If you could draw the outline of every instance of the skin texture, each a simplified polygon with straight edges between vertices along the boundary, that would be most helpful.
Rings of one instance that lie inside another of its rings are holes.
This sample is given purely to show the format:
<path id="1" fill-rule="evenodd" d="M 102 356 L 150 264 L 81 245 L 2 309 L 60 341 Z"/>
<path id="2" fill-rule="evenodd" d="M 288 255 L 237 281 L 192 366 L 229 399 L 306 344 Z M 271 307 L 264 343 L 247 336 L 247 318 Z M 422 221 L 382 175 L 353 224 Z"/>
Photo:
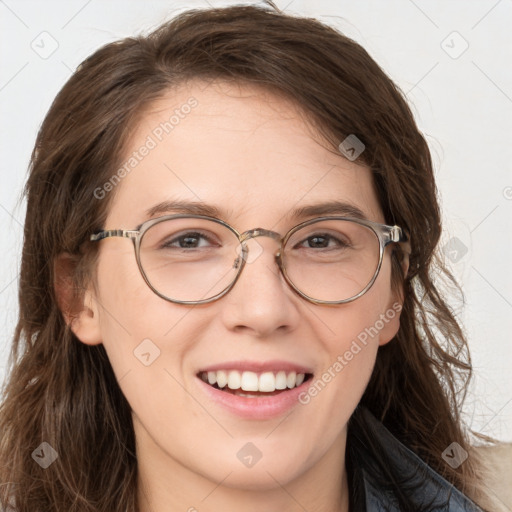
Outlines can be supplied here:
<path id="1" fill-rule="evenodd" d="M 122 390 L 132 408 L 140 473 L 139 494 L 142 512 L 243 510 L 248 511 L 348 511 L 348 501 L 344 459 L 347 422 L 360 399 L 373 369 L 378 346 L 389 342 L 400 327 L 398 314 L 306 405 L 297 404 L 288 414 L 268 420 L 244 420 L 212 403 L 201 389 L 196 372 L 207 365 L 234 360 L 286 360 L 313 368 L 315 376 L 320 376 L 366 327 L 371 326 L 400 299 L 392 292 L 390 250 L 386 250 L 381 271 L 373 287 L 356 302 L 332 306 L 311 304 L 293 292 L 281 276 L 273 258 L 278 246 L 273 239 L 262 237 L 248 242 L 249 250 L 261 246 L 263 252 L 245 268 L 234 288 L 220 300 L 199 306 L 180 305 L 163 300 L 151 291 L 139 273 L 131 240 L 116 238 L 101 241 L 96 278 L 84 295 L 83 308 L 72 322 L 72 330 L 83 343 L 104 345 Z M 133 229 L 148 218 L 144 211 L 166 199 L 200 200 L 223 209 L 222 218 L 241 232 L 258 226 L 284 233 L 299 222 L 288 215 L 293 208 L 329 200 L 342 200 L 360 208 L 371 221 L 384 222 L 369 170 L 325 149 L 289 102 L 250 86 L 235 86 L 220 82 L 204 88 L 194 81 L 151 105 L 134 131 L 126 155 L 141 147 L 155 128 L 193 95 L 199 103 L 117 186 L 105 229 Z M 147 337 L 160 349 L 160 356 L 149 366 L 142 365 L 132 351 Z M 264 454 L 257 464 L 247 469 L 236 456 L 238 451 L 250 441 Z"/>

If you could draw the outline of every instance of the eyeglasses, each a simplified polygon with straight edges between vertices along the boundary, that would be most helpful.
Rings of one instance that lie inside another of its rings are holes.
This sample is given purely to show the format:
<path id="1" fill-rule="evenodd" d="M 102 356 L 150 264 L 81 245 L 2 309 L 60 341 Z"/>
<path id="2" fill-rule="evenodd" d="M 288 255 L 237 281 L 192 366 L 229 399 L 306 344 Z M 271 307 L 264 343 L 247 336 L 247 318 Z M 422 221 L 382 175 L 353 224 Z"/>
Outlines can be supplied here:
<path id="1" fill-rule="evenodd" d="M 400 227 L 382 224 L 367 220 L 335 216 L 321 217 L 306 221 L 292 228 L 282 238 L 279 233 L 260 228 L 252 229 L 241 233 L 221 219 L 200 215 L 178 214 L 164 216 L 146 221 L 136 230 L 102 230 L 90 236 L 92 242 L 111 237 L 124 237 L 132 239 L 139 271 L 152 291 L 165 300 L 182 304 L 201 304 L 217 300 L 229 292 L 240 276 L 246 263 L 254 261 L 262 250 L 259 244 L 249 253 L 247 240 L 261 236 L 271 237 L 281 245 L 275 255 L 275 260 L 286 282 L 298 295 L 315 304 L 338 304 L 350 302 L 362 296 L 373 285 L 381 268 L 385 247 L 390 243 L 407 242 L 407 237 Z"/>

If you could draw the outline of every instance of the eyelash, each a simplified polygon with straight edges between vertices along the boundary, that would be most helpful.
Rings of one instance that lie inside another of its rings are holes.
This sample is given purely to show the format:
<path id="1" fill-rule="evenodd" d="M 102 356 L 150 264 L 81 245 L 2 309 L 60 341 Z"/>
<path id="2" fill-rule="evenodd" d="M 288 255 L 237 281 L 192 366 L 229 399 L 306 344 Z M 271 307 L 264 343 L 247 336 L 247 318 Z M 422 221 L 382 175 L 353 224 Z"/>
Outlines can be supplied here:
<path id="1" fill-rule="evenodd" d="M 170 248 L 175 243 L 190 237 L 206 240 L 211 243 L 214 242 L 212 238 L 202 233 L 196 232 L 188 232 L 178 236 L 176 236 L 171 240 L 164 241 L 159 247 L 163 249 L 166 248 Z M 309 243 L 310 240 L 314 238 L 321 238 L 326 239 L 329 241 L 335 241 L 338 246 L 346 248 L 350 247 L 350 243 L 341 240 L 327 233 L 314 233 L 304 239 L 301 243 L 296 245 L 300 245 L 307 241 Z M 186 249 L 186 247 L 178 247 L 181 249 Z M 315 249 L 312 247 L 308 247 L 308 249 Z M 194 250 L 200 247 L 193 247 Z"/>
<path id="2" fill-rule="evenodd" d="M 322 238 L 330 240 L 335 240 L 338 246 L 344 247 L 345 248 L 350 247 L 350 244 L 341 240 L 337 238 L 332 235 L 325 233 L 316 233 L 311 235 L 304 239 L 303 243 L 304 241 L 308 241 L 313 238 Z"/>
<path id="3" fill-rule="evenodd" d="M 162 248 L 170 248 L 172 244 L 176 242 L 184 239 L 188 237 L 193 237 L 201 239 L 208 240 L 209 242 L 213 242 L 212 238 L 204 234 L 197 232 L 188 232 L 181 235 L 173 237 L 172 240 L 167 240 L 163 242 L 160 246 Z M 181 247 L 177 247 L 180 249 L 185 249 L 187 248 Z"/>

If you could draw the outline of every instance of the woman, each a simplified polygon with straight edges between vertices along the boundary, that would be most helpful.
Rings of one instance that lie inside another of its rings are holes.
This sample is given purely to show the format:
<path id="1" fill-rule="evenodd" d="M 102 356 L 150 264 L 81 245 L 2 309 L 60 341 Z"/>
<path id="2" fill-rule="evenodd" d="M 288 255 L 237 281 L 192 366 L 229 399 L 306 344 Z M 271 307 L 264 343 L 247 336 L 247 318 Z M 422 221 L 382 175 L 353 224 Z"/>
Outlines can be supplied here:
<path id="1" fill-rule="evenodd" d="M 320 22 L 252 6 L 186 12 L 146 37 L 130 38 L 105 46 L 86 59 L 57 96 L 41 128 L 32 157 L 20 286 L 20 317 L 13 344 L 14 361 L 1 410 L 1 505 L 19 511 L 87 511 L 248 510 L 481 510 L 486 498 L 478 464 L 460 420 L 460 407 L 471 369 L 464 335 L 431 276 L 452 278 L 434 257 L 442 229 L 429 150 L 400 92 L 362 47 Z"/>

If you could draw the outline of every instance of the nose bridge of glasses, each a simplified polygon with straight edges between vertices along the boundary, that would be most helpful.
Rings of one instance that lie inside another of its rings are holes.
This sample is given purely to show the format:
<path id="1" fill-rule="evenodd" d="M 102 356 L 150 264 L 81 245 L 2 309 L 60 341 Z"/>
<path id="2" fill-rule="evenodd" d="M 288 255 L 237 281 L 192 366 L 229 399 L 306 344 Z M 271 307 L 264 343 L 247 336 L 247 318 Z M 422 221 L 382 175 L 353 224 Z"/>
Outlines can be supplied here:
<path id="1" fill-rule="evenodd" d="M 240 237 L 240 242 L 242 243 L 252 238 L 263 236 L 269 237 L 280 242 L 281 240 L 281 236 L 279 233 L 261 228 L 256 228 L 244 232 Z"/>
<path id="2" fill-rule="evenodd" d="M 240 235 L 240 242 L 242 246 L 245 246 L 247 241 L 251 239 L 254 239 L 265 236 L 271 238 L 277 242 L 280 246 L 282 238 L 279 233 L 261 228 L 257 228 L 246 231 Z M 255 245 L 249 252 L 248 257 L 245 261 L 250 263 L 257 259 L 263 251 L 263 247 L 255 239 L 254 241 Z M 280 253 L 280 249 L 274 254 L 274 258 L 279 258 Z"/>

